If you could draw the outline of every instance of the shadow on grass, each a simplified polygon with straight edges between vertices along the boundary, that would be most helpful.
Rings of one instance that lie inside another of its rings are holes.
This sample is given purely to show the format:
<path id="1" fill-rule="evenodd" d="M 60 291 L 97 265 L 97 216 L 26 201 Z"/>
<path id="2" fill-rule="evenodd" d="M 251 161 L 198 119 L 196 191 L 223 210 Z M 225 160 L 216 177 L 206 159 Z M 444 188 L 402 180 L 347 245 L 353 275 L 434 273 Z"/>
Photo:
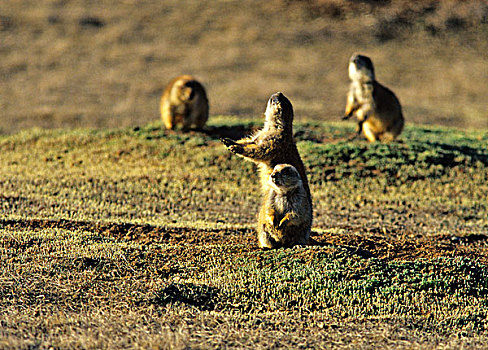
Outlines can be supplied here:
<path id="1" fill-rule="evenodd" d="M 210 125 L 206 126 L 202 129 L 192 128 L 185 130 L 178 128 L 174 130 L 167 130 L 158 125 L 149 125 L 141 127 L 135 127 L 133 130 L 137 135 L 145 137 L 147 139 L 158 139 L 168 137 L 176 137 L 187 138 L 200 135 L 201 136 L 205 135 L 211 139 L 216 140 L 223 138 L 229 138 L 235 140 L 241 139 L 251 135 L 263 127 L 262 123 L 250 121 L 239 124 L 225 125 Z M 348 129 L 343 127 L 330 127 L 326 129 L 319 125 L 311 124 L 298 124 L 294 126 L 294 137 L 296 141 L 309 141 L 315 143 L 335 143 L 341 141 L 346 141 L 350 139 L 350 135 Z"/>
<path id="2" fill-rule="evenodd" d="M 327 132 L 316 126 L 302 125 L 296 125 L 294 128 L 294 137 L 296 141 L 309 141 L 315 143 L 328 143 L 340 141 L 344 141 L 348 139 L 347 134 L 340 130 L 332 132 L 330 131 Z M 251 123 L 244 123 L 246 124 L 241 124 L 229 126 L 209 126 L 202 130 L 190 130 L 194 132 L 200 132 L 214 139 L 227 138 L 237 140 L 251 135 L 262 127 L 257 124 Z"/>
<path id="3" fill-rule="evenodd" d="M 322 147 L 307 145 L 304 149 L 304 158 L 310 170 L 310 182 L 313 184 L 317 182 L 334 181 L 353 176 L 357 178 L 386 176 L 390 182 L 403 182 L 429 178 L 435 178 L 447 173 L 453 168 L 474 167 L 488 167 L 488 152 L 485 148 L 480 146 L 429 141 L 415 141 L 400 143 L 396 142 L 388 144 L 378 143 L 366 143 L 362 141 L 356 142 L 343 142 L 335 144 L 326 144 Z"/>
<path id="4" fill-rule="evenodd" d="M 425 142 L 425 145 L 429 146 L 433 149 L 437 149 L 442 156 L 431 160 L 433 164 L 438 164 L 447 167 L 451 167 L 465 163 L 469 164 L 476 162 L 481 162 L 484 166 L 488 166 L 488 152 L 484 149 L 476 148 L 464 145 L 458 145 L 434 142 Z"/>
<path id="5" fill-rule="evenodd" d="M 254 124 L 238 124 L 240 125 L 226 126 L 210 126 L 200 131 L 204 134 L 212 138 L 212 139 L 229 138 L 236 140 L 243 138 L 252 134 L 257 128 Z"/>
<path id="6" fill-rule="evenodd" d="M 237 140 L 250 135 L 259 128 L 252 122 L 247 123 L 232 125 L 205 126 L 203 129 L 191 128 L 187 130 L 182 130 L 181 128 L 177 128 L 174 130 L 168 130 L 159 126 L 149 125 L 141 127 L 134 127 L 133 132 L 137 135 L 149 140 L 165 138 L 174 138 L 184 140 L 197 136 L 206 136 L 214 140 L 218 140 L 221 138 L 229 138 Z"/>
<path id="7" fill-rule="evenodd" d="M 214 310 L 218 300 L 222 300 L 217 288 L 211 287 L 204 285 L 172 283 L 158 292 L 156 294 L 150 301 L 151 303 L 159 305 L 166 305 L 172 303 L 179 303 L 195 307 L 201 310 Z"/>

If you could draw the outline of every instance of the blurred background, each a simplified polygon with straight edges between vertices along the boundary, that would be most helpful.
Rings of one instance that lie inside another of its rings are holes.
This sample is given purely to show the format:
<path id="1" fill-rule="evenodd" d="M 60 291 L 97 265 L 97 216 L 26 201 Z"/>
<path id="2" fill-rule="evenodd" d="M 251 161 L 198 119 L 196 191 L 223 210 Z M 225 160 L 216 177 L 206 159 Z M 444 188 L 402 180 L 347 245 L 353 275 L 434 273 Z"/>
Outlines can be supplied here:
<path id="1" fill-rule="evenodd" d="M 282 91 L 293 103 L 297 120 L 341 120 L 348 88 L 347 64 L 352 52 L 360 52 L 371 57 L 375 65 L 377 79 L 396 93 L 402 103 L 407 123 L 438 124 L 463 128 L 488 128 L 488 1 L 356 0 L 239 0 L 163 0 L 1 0 L 0 8 L 0 132 L 9 133 L 35 126 L 52 128 L 67 127 L 106 127 L 135 126 L 159 119 L 159 97 L 168 81 L 178 74 L 193 74 L 206 86 L 209 97 L 211 115 L 235 115 L 260 119 L 268 98 L 273 92 Z"/>

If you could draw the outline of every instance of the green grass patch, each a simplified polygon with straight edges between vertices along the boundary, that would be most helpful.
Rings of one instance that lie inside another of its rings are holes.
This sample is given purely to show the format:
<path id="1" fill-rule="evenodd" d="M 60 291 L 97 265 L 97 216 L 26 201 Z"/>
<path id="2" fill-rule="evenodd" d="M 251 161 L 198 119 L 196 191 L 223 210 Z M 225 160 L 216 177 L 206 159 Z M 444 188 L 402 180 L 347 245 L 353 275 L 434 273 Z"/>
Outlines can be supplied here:
<path id="1" fill-rule="evenodd" d="M 93 348 L 116 343 L 97 338 L 96 334 L 115 335 L 122 339 L 128 334 L 140 344 L 155 344 L 166 338 L 167 347 L 201 344 L 197 340 L 213 341 L 212 334 L 220 336 L 218 343 L 246 341 L 239 332 L 251 333 L 253 341 L 262 342 L 270 331 L 286 345 L 296 348 L 303 336 L 314 344 L 327 344 L 324 334 L 337 339 L 348 333 L 352 338 L 370 330 L 375 337 L 386 329 L 397 337 L 434 344 L 462 340 L 487 345 L 488 273 L 486 265 L 488 258 L 488 169 L 487 132 L 411 126 L 406 129 L 399 142 L 370 144 L 363 140 L 345 142 L 353 131 L 353 124 L 308 122 L 295 125 L 298 147 L 308 171 L 314 203 L 314 236 L 317 246 L 263 251 L 257 248 L 254 226 L 261 199 L 255 165 L 230 154 L 220 142 L 219 137 L 239 138 L 260 127 L 259 121 L 215 118 L 205 132 L 167 132 L 157 122 L 137 128 L 110 130 L 31 130 L 0 138 L 0 266 L 0 312 L 8 317 L 1 321 L 0 339 L 15 348 L 28 343 L 33 346 L 81 347 L 72 334 L 82 334 Z M 279 338 L 282 330 L 286 330 L 287 338 Z"/>

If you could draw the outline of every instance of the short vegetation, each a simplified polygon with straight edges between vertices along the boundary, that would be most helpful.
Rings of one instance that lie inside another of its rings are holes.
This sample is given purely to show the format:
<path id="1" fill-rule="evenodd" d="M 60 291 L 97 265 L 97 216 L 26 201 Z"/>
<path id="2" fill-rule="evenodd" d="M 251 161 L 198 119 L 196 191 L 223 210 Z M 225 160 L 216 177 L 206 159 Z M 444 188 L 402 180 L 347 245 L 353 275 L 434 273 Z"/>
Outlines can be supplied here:
<path id="1" fill-rule="evenodd" d="M 162 130 L 159 121 L 139 127 L 109 130 L 77 129 L 72 131 L 32 129 L 0 138 L 0 297 L 0 348 L 247 348 L 252 349 L 285 347 L 296 348 L 359 347 L 424 348 L 480 348 L 488 345 L 488 148 L 488 132 L 444 128 L 408 126 L 397 143 L 385 144 L 346 140 L 353 132 L 353 125 L 302 121 L 295 126 L 296 139 L 308 172 L 315 205 L 312 246 L 267 251 L 258 249 L 254 230 L 260 199 L 255 166 L 229 153 L 219 141 L 220 137 L 239 138 L 260 126 L 260 122 L 228 117 L 213 118 L 205 132 L 170 132 Z"/>

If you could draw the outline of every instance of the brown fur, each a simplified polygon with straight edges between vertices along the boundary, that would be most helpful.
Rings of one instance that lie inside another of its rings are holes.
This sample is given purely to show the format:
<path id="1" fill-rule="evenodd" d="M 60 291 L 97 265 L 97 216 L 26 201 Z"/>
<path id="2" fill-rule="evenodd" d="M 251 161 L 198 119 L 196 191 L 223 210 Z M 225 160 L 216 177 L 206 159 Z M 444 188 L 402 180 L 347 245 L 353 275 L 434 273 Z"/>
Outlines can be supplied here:
<path id="1" fill-rule="evenodd" d="M 293 108 L 291 103 L 280 91 L 270 96 L 265 113 L 265 123 L 263 129 L 259 130 L 255 135 L 236 141 L 227 138 L 220 140 L 226 145 L 229 150 L 237 155 L 254 162 L 258 164 L 262 191 L 265 195 L 268 190 L 268 180 L 274 168 L 277 164 L 289 164 L 294 166 L 300 175 L 311 206 L 312 201 L 304 165 L 301 159 L 293 137 L 293 132 L 292 128 L 293 120 Z"/>
<path id="2" fill-rule="evenodd" d="M 270 248 L 289 247 L 298 244 L 305 245 L 309 242 L 312 220 L 312 208 L 302 181 L 300 176 L 296 168 L 288 164 L 279 164 L 274 167 L 273 173 L 269 176 L 269 185 L 259 214 L 258 227 L 258 240 L 260 248 Z"/>
<path id="3" fill-rule="evenodd" d="M 184 130 L 194 127 L 201 129 L 208 120 L 209 110 L 209 104 L 205 89 L 202 84 L 198 82 L 195 78 L 189 75 L 184 75 L 174 78 L 167 86 L 162 95 L 160 103 L 161 117 L 166 129 L 174 129 L 177 125 L 181 125 Z"/>
<path id="4" fill-rule="evenodd" d="M 375 80 L 374 68 L 370 59 L 365 56 L 354 54 L 351 58 L 349 64 L 349 76 L 351 80 L 350 88 L 348 93 L 344 119 L 348 119 L 354 114 L 358 120 L 357 135 L 363 132 L 366 138 L 371 142 L 378 140 L 383 141 L 392 141 L 403 131 L 404 121 L 401 105 L 399 101 L 393 92 Z"/>

